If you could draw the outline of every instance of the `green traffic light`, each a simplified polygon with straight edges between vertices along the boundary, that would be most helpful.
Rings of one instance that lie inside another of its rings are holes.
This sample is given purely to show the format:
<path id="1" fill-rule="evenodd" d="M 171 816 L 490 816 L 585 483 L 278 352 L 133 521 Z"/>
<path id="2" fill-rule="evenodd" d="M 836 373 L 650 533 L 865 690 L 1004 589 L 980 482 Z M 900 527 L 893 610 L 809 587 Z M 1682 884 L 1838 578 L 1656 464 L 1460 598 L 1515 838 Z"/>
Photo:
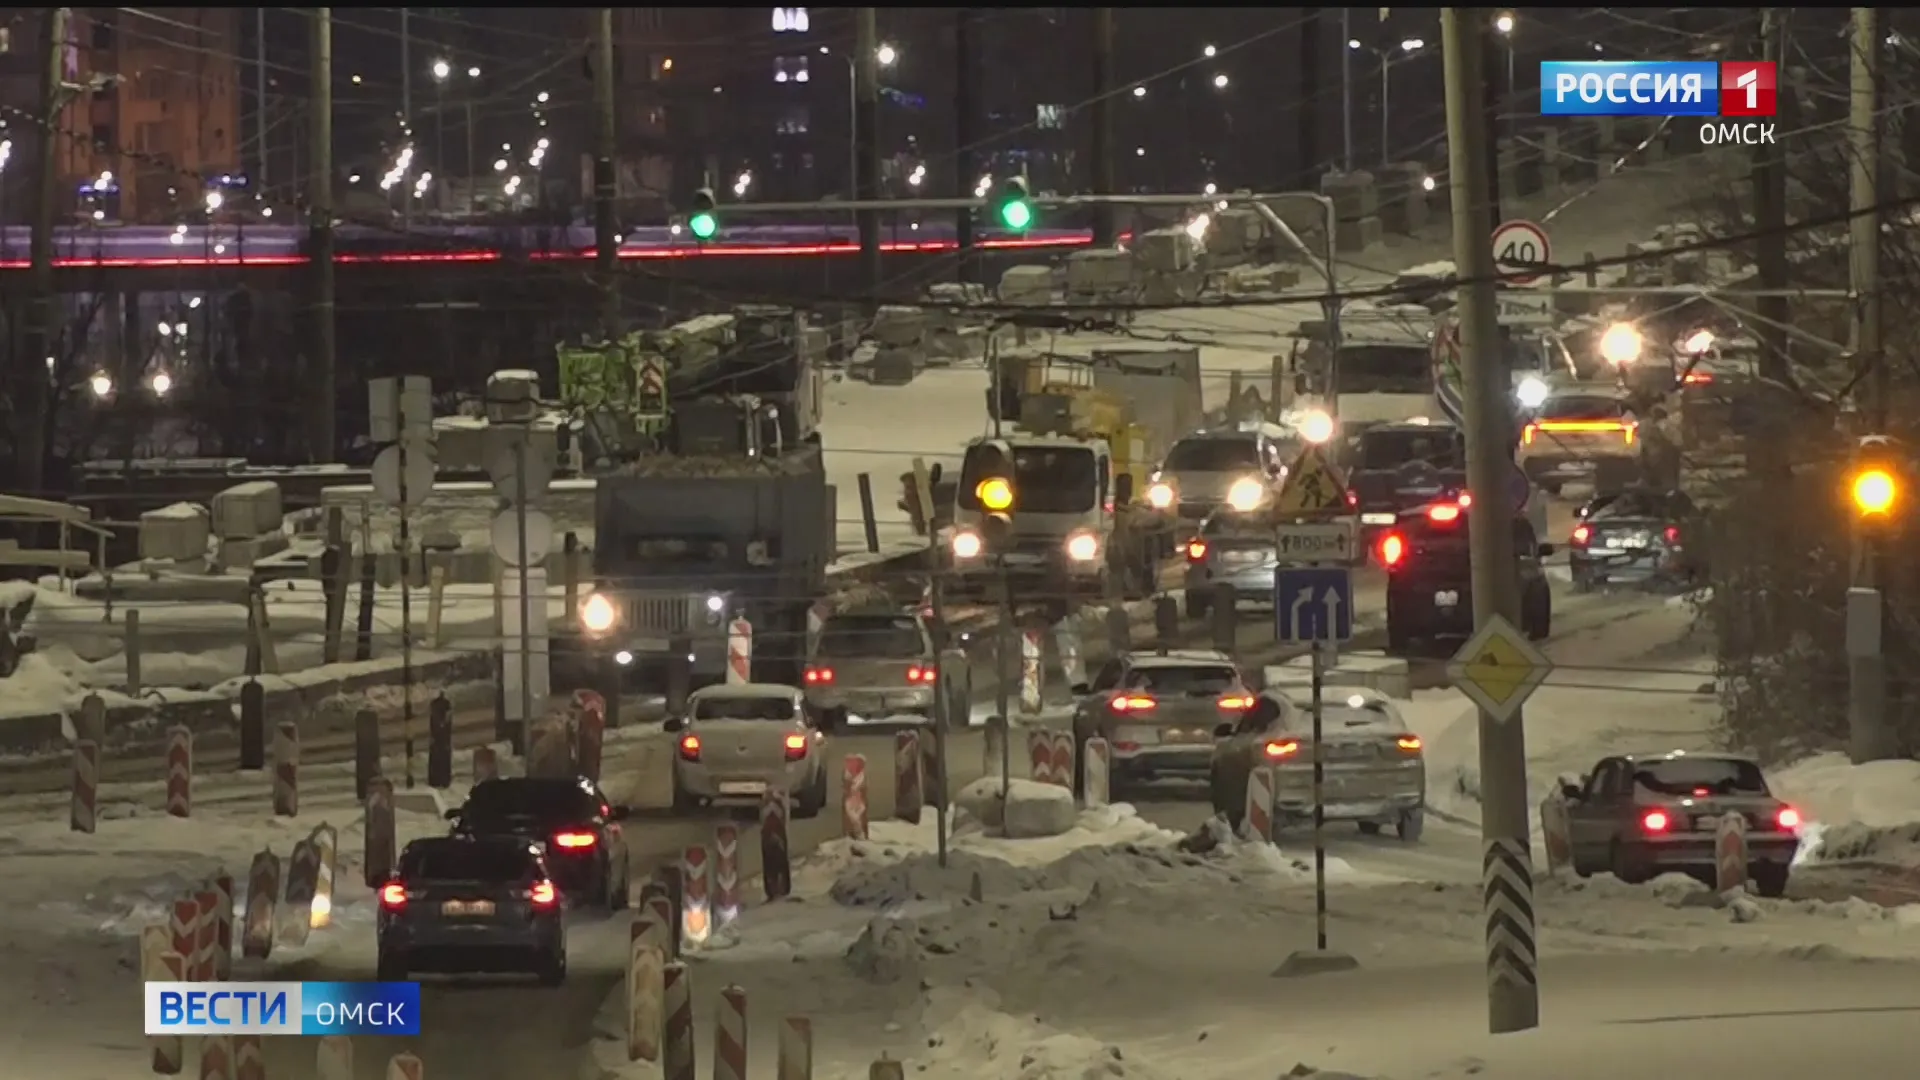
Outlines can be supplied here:
<path id="1" fill-rule="evenodd" d="M 1034 218 L 1032 206 L 1023 200 L 1013 199 L 1003 203 L 1000 208 L 1000 216 L 1002 223 L 1007 229 L 1015 231 L 1024 231 L 1032 225 Z"/>
<path id="2" fill-rule="evenodd" d="M 700 212 L 692 215 L 688 221 L 688 227 L 696 239 L 705 240 L 710 239 L 717 233 L 718 225 L 716 217 L 712 213 Z"/>

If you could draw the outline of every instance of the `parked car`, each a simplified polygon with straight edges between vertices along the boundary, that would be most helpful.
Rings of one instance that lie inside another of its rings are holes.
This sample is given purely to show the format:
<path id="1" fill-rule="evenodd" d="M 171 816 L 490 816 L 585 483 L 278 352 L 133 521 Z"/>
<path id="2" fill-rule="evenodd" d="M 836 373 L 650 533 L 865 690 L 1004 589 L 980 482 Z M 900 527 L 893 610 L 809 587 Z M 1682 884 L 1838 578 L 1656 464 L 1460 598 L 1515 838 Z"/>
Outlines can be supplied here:
<path id="1" fill-rule="evenodd" d="M 1426 771 L 1422 741 L 1410 731 L 1393 701 L 1376 691 L 1340 688 L 1324 694 L 1321 710 L 1322 793 L 1325 821 L 1356 822 L 1363 833 L 1376 834 L 1391 826 L 1402 840 L 1417 841 L 1423 833 Z M 1221 722 L 1208 774 L 1213 808 L 1237 828 L 1244 817 L 1249 777 L 1255 768 L 1270 767 L 1274 774 L 1276 824 L 1313 820 L 1313 776 L 1315 752 L 1312 706 L 1304 687 L 1264 691 L 1237 722 Z"/>
<path id="2" fill-rule="evenodd" d="M 504 835 L 454 835 L 413 841 L 401 853 L 395 875 L 380 887 L 377 921 L 377 978 L 384 982 L 406 981 L 416 973 L 524 973 L 536 975 L 543 984 L 557 986 L 566 980 L 567 958 L 562 896 L 540 848 L 527 840 Z"/>
<path id="3" fill-rule="evenodd" d="M 554 879 L 572 906 L 603 906 L 612 911 L 626 908 L 629 902 L 630 858 L 621 822 L 628 816 L 627 808 L 614 806 L 593 782 L 583 777 L 557 778 L 512 777 L 484 781 L 474 787 L 463 805 L 446 813 L 455 834 L 478 838 L 500 837 L 541 846 Z"/>
<path id="4" fill-rule="evenodd" d="M 690 697 L 686 717 L 670 717 L 663 727 L 677 738 L 673 772 L 675 808 L 684 811 L 704 805 L 758 805 L 769 790 L 784 790 L 790 797 L 794 817 L 817 817 L 827 801 L 826 736 L 808 718 L 803 690 L 789 685 L 749 683 L 702 688 Z"/>

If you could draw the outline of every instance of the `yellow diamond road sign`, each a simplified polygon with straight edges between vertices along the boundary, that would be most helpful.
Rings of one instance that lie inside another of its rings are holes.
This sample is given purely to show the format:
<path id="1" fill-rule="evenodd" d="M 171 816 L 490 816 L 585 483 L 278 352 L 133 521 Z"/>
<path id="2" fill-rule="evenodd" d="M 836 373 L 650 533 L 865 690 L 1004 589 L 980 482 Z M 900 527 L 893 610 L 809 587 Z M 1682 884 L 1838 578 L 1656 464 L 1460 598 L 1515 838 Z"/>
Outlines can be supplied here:
<path id="1" fill-rule="evenodd" d="M 1276 502 L 1275 511 L 1281 515 L 1298 514 L 1312 514 L 1345 509 L 1345 484 L 1319 446 L 1307 446 L 1292 464 Z"/>
<path id="2" fill-rule="evenodd" d="M 1510 622 L 1496 615 L 1472 637 L 1449 662 L 1447 669 L 1454 685 L 1484 709 L 1497 721 L 1509 720 L 1552 671 L 1552 662 Z"/>

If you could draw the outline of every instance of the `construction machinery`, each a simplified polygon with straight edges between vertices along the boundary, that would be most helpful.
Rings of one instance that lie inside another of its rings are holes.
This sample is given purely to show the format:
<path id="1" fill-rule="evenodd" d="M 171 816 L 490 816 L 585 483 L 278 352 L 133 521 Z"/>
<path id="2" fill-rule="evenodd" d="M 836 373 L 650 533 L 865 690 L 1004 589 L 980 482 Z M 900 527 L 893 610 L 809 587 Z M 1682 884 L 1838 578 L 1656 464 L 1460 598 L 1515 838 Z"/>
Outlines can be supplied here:
<path id="1" fill-rule="evenodd" d="M 1367 424 L 1404 422 L 1439 415 L 1430 355 L 1433 314 L 1418 305 L 1374 305 L 1350 301 L 1341 308 L 1338 350 L 1329 351 L 1330 328 L 1323 319 L 1304 320 L 1295 333 L 1288 358 L 1292 395 L 1284 404 L 1282 417 L 1320 412 L 1337 419 L 1342 437 L 1350 437 Z"/>

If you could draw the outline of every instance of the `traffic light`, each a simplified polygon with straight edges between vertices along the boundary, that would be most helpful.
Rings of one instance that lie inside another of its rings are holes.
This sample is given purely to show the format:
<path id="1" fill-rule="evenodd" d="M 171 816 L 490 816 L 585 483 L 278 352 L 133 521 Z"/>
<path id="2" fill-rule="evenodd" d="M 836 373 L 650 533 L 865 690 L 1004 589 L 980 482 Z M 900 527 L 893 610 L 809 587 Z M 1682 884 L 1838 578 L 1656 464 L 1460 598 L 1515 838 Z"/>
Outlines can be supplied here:
<path id="1" fill-rule="evenodd" d="M 697 240 L 704 241 L 712 239 L 717 233 L 719 227 L 715 196 L 710 188 L 702 188 L 694 193 L 691 209 L 687 221 L 688 229 Z"/>
<path id="2" fill-rule="evenodd" d="M 1889 515 L 1898 501 L 1901 489 L 1893 472 L 1879 466 L 1868 466 L 1855 471 L 1850 482 L 1850 495 L 1856 512 L 1864 517 L 1877 517 Z"/>
<path id="3" fill-rule="evenodd" d="M 1847 477 L 1847 494 L 1855 517 L 1864 525 L 1883 527 L 1902 513 L 1906 492 L 1906 470 L 1892 441 L 1882 436 L 1869 436 L 1861 438 L 1855 462 Z"/>
<path id="4" fill-rule="evenodd" d="M 1033 225 L 1036 215 L 1027 183 L 1023 177 L 1011 177 L 1002 181 L 995 190 L 994 203 L 997 220 L 1004 229 L 1014 232 L 1025 232 Z"/>

